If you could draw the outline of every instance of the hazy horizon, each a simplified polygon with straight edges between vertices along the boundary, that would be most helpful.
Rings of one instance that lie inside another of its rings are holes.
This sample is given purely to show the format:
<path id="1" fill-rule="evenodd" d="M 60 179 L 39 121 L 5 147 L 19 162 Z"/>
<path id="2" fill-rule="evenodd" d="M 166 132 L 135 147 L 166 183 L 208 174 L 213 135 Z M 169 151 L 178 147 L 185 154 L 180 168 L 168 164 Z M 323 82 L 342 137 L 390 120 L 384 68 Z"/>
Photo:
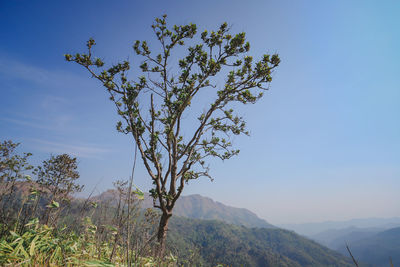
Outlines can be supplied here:
<path id="1" fill-rule="evenodd" d="M 265 53 L 279 53 L 282 63 L 274 74 L 270 89 L 258 104 L 239 109 L 246 119 L 251 135 L 235 137 L 233 142 L 242 151 L 236 158 L 223 162 L 216 159 L 211 161 L 211 173 L 215 179 L 212 183 L 206 178 L 191 182 L 185 189 L 184 195 L 199 194 L 231 206 L 249 209 L 270 223 L 274 224 L 348 220 L 353 218 L 400 217 L 400 102 L 400 18 L 400 1 L 350 1 L 254 1 L 247 3 L 226 0 L 197 2 L 163 1 L 143 2 L 125 1 L 115 2 L 49 1 L 4 1 L 0 3 L 0 86 L 2 94 L 0 101 L 0 139 L 21 142 L 19 152 L 33 152 L 32 163 L 37 165 L 52 154 L 69 153 L 79 158 L 80 183 L 86 186 L 84 194 L 88 194 L 96 185 L 99 193 L 112 187 L 112 182 L 118 179 L 128 179 L 131 172 L 134 146 L 133 139 L 117 132 L 115 128 L 118 117 L 104 89 L 81 68 L 64 60 L 63 54 L 84 51 L 86 42 L 91 36 L 97 41 L 96 54 L 111 63 L 128 58 L 136 61 L 132 47 L 134 40 L 154 40 L 151 25 L 155 17 L 167 14 L 169 25 L 195 23 L 200 30 L 215 29 L 226 20 L 234 33 L 244 31 L 251 46 L 250 54 L 256 59 Z M 152 184 L 140 161 L 135 176 L 135 185 L 147 192 Z"/>

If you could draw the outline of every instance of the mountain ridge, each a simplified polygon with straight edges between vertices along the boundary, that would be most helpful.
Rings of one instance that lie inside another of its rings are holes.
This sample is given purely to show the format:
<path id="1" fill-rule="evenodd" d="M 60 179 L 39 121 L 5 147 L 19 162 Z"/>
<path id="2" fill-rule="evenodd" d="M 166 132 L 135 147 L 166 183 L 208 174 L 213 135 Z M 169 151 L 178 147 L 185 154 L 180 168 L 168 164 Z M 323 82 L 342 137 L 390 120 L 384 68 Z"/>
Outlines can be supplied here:
<path id="1" fill-rule="evenodd" d="M 202 196 L 199 194 L 195 194 L 191 195 L 187 195 L 181 196 L 177 201 L 173 213 L 174 215 L 188 218 L 208 220 L 216 220 L 237 225 L 242 225 L 247 227 L 274 228 L 277 227 L 260 218 L 253 212 L 244 208 L 238 208 L 226 205 L 220 202 L 214 200 L 208 197 Z M 110 189 L 102 193 L 91 198 L 93 201 L 116 201 L 118 192 L 114 189 Z M 145 193 L 142 208 L 153 208 L 153 199 L 149 194 Z"/>

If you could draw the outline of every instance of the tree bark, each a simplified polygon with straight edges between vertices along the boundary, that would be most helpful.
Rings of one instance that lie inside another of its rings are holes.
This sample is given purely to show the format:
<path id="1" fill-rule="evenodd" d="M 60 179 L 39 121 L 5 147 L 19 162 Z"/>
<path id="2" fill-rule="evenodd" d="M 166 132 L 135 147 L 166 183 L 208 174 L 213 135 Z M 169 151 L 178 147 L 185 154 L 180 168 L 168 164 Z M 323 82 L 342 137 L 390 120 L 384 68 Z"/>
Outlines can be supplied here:
<path id="1" fill-rule="evenodd" d="M 168 224 L 169 220 L 173 213 L 163 212 L 160 220 L 157 237 L 158 244 L 157 255 L 161 260 L 163 259 L 165 251 L 166 240 L 168 228 Z"/>

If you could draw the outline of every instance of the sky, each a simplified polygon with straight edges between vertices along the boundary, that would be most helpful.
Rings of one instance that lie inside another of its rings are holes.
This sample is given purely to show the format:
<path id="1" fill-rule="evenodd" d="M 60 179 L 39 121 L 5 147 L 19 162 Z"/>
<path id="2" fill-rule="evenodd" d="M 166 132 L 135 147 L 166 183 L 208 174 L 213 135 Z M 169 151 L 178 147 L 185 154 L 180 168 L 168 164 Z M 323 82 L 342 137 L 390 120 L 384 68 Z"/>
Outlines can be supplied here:
<path id="1" fill-rule="evenodd" d="M 112 182 L 118 179 L 128 179 L 132 168 L 134 145 L 132 138 L 117 132 L 115 128 L 118 116 L 104 89 L 79 66 L 65 61 L 63 55 L 69 53 L 84 52 L 86 40 L 92 37 L 97 41 L 96 54 L 112 64 L 125 59 L 135 59 L 132 45 L 135 40 L 149 40 L 150 46 L 154 45 L 154 35 L 150 26 L 156 17 L 167 14 L 169 25 L 195 23 L 200 31 L 214 29 L 224 22 L 229 24 L 233 33 L 244 32 L 251 45 L 250 54 L 257 58 L 266 53 L 279 53 L 282 62 L 274 74 L 270 89 L 257 104 L 238 108 L 247 122 L 251 135 L 235 137 L 235 146 L 242 151 L 238 156 L 228 161 L 210 160 L 213 182 L 205 178 L 189 183 L 185 189 L 185 194 L 200 194 L 231 206 L 247 208 L 272 224 L 311 222 L 373 217 L 400 217 L 400 33 L 400 1 L 307 1 L 240 1 L 236 0 L 204 1 L 26 1 L 15 1 L 0 1 L 0 140 L 12 140 L 20 143 L 19 152 L 33 152 L 31 163 L 37 165 L 52 155 L 67 153 L 78 157 L 81 182 L 86 188 L 83 194 L 98 193 L 112 187 Z M 138 164 L 133 182 L 144 191 L 150 190 L 151 182 L 142 165 Z"/>

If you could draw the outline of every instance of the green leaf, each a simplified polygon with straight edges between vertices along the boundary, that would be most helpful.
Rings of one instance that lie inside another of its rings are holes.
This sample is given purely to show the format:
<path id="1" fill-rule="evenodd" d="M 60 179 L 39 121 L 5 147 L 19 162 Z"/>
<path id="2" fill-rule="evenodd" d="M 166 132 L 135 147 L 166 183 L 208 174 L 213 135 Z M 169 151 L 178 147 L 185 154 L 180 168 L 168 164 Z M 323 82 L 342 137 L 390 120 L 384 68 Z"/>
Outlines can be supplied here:
<path id="1" fill-rule="evenodd" d="M 36 242 L 39 237 L 39 235 L 36 235 L 34 239 L 33 239 L 31 243 L 29 252 L 30 256 L 33 256 L 35 252 L 35 250 Z"/>
<path id="2" fill-rule="evenodd" d="M 144 198 L 144 192 L 142 192 L 136 185 L 132 185 L 137 189 L 134 191 L 133 192 L 139 200 L 143 200 Z"/>
<path id="3" fill-rule="evenodd" d="M 141 191 L 137 189 L 138 190 L 136 190 L 133 192 L 139 200 L 143 200 L 144 198 L 144 193 Z"/>
<path id="4" fill-rule="evenodd" d="M 19 238 L 20 236 L 16 233 L 14 231 L 10 231 L 10 234 L 14 237 L 15 237 Z"/>
<path id="5" fill-rule="evenodd" d="M 114 267 L 115 265 L 96 260 L 91 260 L 93 261 L 88 261 L 84 262 L 84 266 L 91 267 Z"/>
<path id="6" fill-rule="evenodd" d="M 47 205 L 47 207 L 52 208 L 59 208 L 60 206 L 60 204 L 58 202 L 54 201 L 52 201 L 51 204 Z"/>
<path id="7" fill-rule="evenodd" d="M 39 223 L 39 219 L 38 218 L 34 218 L 28 222 L 25 226 L 30 227 L 28 226 L 37 225 Z"/>

